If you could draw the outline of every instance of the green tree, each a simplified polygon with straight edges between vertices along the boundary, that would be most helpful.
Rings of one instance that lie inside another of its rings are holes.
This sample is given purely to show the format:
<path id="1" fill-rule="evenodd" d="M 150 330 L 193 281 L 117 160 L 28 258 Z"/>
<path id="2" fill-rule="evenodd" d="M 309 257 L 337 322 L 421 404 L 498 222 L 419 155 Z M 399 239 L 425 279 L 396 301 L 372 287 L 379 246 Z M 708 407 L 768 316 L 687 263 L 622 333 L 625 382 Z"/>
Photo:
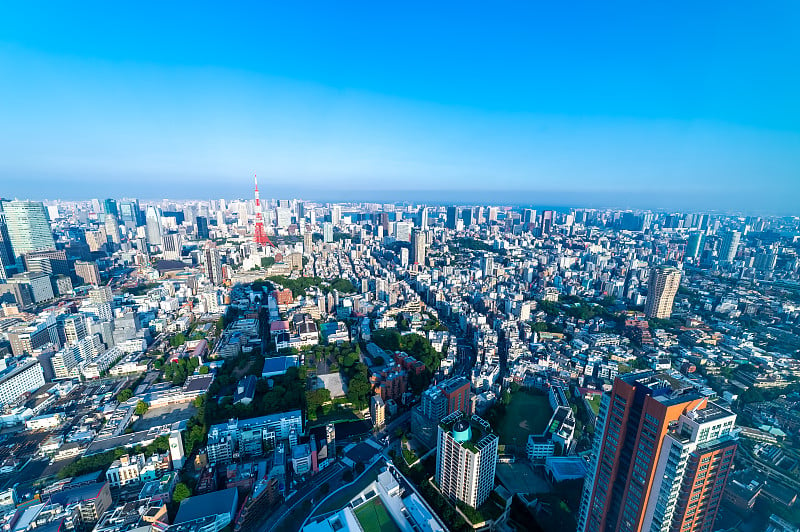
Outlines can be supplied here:
<path id="1" fill-rule="evenodd" d="M 132 396 L 133 398 L 133 391 L 128 388 L 124 388 L 117 396 L 117 401 L 121 403 L 125 402 L 131 398 Z"/>
<path id="2" fill-rule="evenodd" d="M 181 482 L 177 484 L 174 490 L 172 498 L 173 502 L 178 503 L 191 496 L 191 492 L 187 485 Z"/>
<path id="3" fill-rule="evenodd" d="M 149 408 L 149 404 L 148 403 L 143 401 L 139 401 L 135 407 L 135 411 L 136 415 L 142 416 L 143 415 L 147 412 Z"/>
<path id="4" fill-rule="evenodd" d="M 199 373 L 202 375 L 208 374 L 209 372 L 210 371 L 208 366 L 207 366 L 204 365 L 199 368 Z"/>
<path id="5" fill-rule="evenodd" d="M 186 341 L 186 337 L 185 337 L 184 333 L 177 333 L 177 334 L 172 337 L 171 337 L 169 342 L 171 346 L 176 347 L 183 345 Z"/>

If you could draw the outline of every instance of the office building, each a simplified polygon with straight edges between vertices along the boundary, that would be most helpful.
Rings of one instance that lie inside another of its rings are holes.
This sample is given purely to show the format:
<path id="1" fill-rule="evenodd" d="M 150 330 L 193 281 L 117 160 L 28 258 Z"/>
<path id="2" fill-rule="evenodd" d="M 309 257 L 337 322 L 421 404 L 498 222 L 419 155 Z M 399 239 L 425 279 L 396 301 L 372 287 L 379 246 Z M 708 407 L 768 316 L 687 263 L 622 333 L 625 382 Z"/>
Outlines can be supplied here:
<path id="1" fill-rule="evenodd" d="M 461 411 L 457 411 L 443 419 L 439 426 L 436 469 L 436 481 L 442 494 L 453 501 L 464 503 L 473 508 L 478 508 L 486 501 L 494 487 L 495 469 L 498 451 L 498 436 L 493 433 L 489 423 L 477 416 L 468 416 Z"/>
<path id="2" fill-rule="evenodd" d="M 43 273 L 25 272 L 15 275 L 6 281 L 9 284 L 18 284 L 27 287 L 32 298 L 33 303 L 36 304 L 46 301 L 52 300 L 55 296 L 53 290 L 52 284 L 48 275 Z"/>
<path id="3" fill-rule="evenodd" d="M 25 360 L 17 365 L 6 368 L 0 375 L 0 405 L 7 405 L 13 403 L 22 395 L 28 392 L 36 390 L 45 384 L 43 369 L 39 361 L 31 358 Z"/>
<path id="4" fill-rule="evenodd" d="M 1 209 L 2 203 L 0 203 L 0 281 L 4 281 L 8 277 L 15 271 L 14 267 L 16 260 L 11 243 L 6 221 L 5 214 Z"/>
<path id="5" fill-rule="evenodd" d="M 555 221 L 555 211 L 549 210 L 543 211 L 541 216 L 540 231 L 542 235 L 547 235 L 552 232 Z"/>
<path id="6" fill-rule="evenodd" d="M 81 284 L 98 285 L 101 283 L 99 268 L 95 262 L 87 261 L 75 261 L 75 276 L 77 277 Z"/>
<path id="7" fill-rule="evenodd" d="M 413 225 L 409 222 L 397 222 L 395 225 L 395 237 L 397 241 L 406 242 L 411 242 L 412 229 Z"/>
<path id="8" fill-rule="evenodd" d="M 196 230 L 197 238 L 201 240 L 209 239 L 210 235 L 209 230 L 208 218 L 204 216 L 198 216 L 195 218 Z"/>
<path id="9" fill-rule="evenodd" d="M 28 253 L 22 256 L 24 265 L 26 271 L 30 272 L 43 273 L 49 275 L 70 275 L 69 261 L 64 250 L 48 250 Z"/>
<path id="10" fill-rule="evenodd" d="M 462 210 L 462 216 L 464 227 L 469 227 L 475 223 L 474 217 L 474 213 L 473 209 L 468 207 Z"/>
<path id="11" fill-rule="evenodd" d="M 331 222 L 334 227 L 340 225 L 341 221 L 341 207 L 337 205 L 333 205 L 330 210 L 330 214 Z"/>
<path id="12" fill-rule="evenodd" d="M 689 532 L 713 530 L 714 522 L 736 448 L 735 415 L 702 396 L 693 385 L 675 375 L 662 372 L 646 371 L 617 377 L 612 390 L 602 397 L 588 471 L 578 518 L 578 530 L 584 532 L 616 531 Z"/>
<path id="13" fill-rule="evenodd" d="M 675 296 L 680 285 L 681 273 L 677 268 L 671 267 L 658 267 L 651 270 L 648 283 L 648 292 L 645 307 L 645 315 L 650 318 L 669 319 L 671 315 Z"/>
<path id="14" fill-rule="evenodd" d="M 733 231 L 728 231 L 723 235 L 719 255 L 719 260 L 725 262 L 729 263 L 733 261 L 737 252 L 741 237 L 741 232 L 731 230 Z"/>
<path id="15" fill-rule="evenodd" d="M 103 209 L 105 214 L 114 216 L 116 218 L 120 217 L 119 216 L 118 206 L 116 200 L 112 199 L 105 199 L 103 203 Z"/>
<path id="16" fill-rule="evenodd" d="M 332 243 L 334 239 L 333 236 L 333 224 L 329 222 L 323 222 L 323 243 Z"/>
<path id="17" fill-rule="evenodd" d="M 158 208 L 153 206 L 148 206 L 146 213 L 146 233 L 147 243 L 152 246 L 162 246 L 163 242 L 163 236 L 161 220 L 161 215 Z"/>
<path id="18" fill-rule="evenodd" d="M 46 211 L 42 203 L 33 201 L 12 201 L 3 203 L 3 209 L 5 213 L 8 233 L 15 256 L 18 257 L 29 252 L 55 249 L 55 244 Z"/>
<path id="19" fill-rule="evenodd" d="M 120 230 L 118 221 L 117 217 L 111 214 L 105 214 L 104 226 L 108 242 L 115 245 L 119 245 L 121 242 Z"/>
<path id="20" fill-rule="evenodd" d="M 183 244 L 181 235 L 178 233 L 170 233 L 163 236 L 163 258 L 166 260 L 173 260 L 177 261 L 180 260 Z"/>
<path id="21" fill-rule="evenodd" d="M 423 206 L 419 208 L 418 215 L 418 227 L 421 229 L 427 229 L 428 225 L 428 214 L 427 207 Z"/>
<path id="22" fill-rule="evenodd" d="M 126 226 L 130 227 L 134 227 L 142 225 L 142 214 L 137 200 L 125 201 L 118 204 L 119 210 L 119 217 Z"/>
<path id="23" fill-rule="evenodd" d="M 446 227 L 452 230 L 456 230 L 457 226 L 459 210 L 457 206 L 451 206 L 447 208 L 446 215 Z"/>
<path id="24" fill-rule="evenodd" d="M 689 237 L 685 253 L 685 258 L 699 259 L 703 250 L 705 242 L 705 235 L 701 232 L 692 232 Z"/>

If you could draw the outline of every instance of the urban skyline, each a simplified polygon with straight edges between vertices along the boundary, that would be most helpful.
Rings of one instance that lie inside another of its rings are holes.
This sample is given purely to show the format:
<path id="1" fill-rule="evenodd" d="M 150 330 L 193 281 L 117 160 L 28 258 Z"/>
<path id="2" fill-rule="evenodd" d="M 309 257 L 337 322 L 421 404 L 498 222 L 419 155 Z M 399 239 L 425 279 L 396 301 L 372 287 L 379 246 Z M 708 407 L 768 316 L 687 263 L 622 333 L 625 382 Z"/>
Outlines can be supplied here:
<path id="1" fill-rule="evenodd" d="M 459 9 L 426 6 L 424 17 L 372 5 L 351 16 L 322 5 L 301 14 L 289 7 L 245 4 L 221 17 L 202 6 L 141 7 L 135 14 L 107 4 L 80 16 L 56 7 L 43 11 L 24 4 L 5 7 L 0 23 L 0 99 L 5 105 L 0 130 L 0 172 L 12 197 L 71 197 L 97 188 L 104 196 L 183 197 L 188 187 L 218 197 L 233 183 L 257 169 L 276 192 L 265 196 L 311 196 L 312 200 L 387 199 L 401 194 L 472 191 L 475 199 L 487 192 L 516 199 L 518 193 L 555 194 L 547 204 L 610 207 L 737 209 L 782 214 L 794 212 L 800 164 L 800 111 L 797 106 L 798 78 L 789 68 L 800 51 L 797 4 L 785 1 L 758 7 L 715 2 L 702 6 L 659 7 L 621 4 L 602 9 L 588 2 L 574 7 L 458 4 Z M 149 28 L 147 40 L 139 38 L 141 27 Z M 242 178 L 239 196 L 250 188 Z"/>

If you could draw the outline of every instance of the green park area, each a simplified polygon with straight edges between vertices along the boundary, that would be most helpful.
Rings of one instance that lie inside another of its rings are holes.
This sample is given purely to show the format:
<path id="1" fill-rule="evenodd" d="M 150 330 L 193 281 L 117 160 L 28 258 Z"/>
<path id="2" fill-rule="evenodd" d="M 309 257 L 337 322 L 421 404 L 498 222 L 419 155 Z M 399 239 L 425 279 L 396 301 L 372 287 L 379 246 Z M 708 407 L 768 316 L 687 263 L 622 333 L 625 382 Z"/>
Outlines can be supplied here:
<path id="1" fill-rule="evenodd" d="M 400 530 L 391 518 L 379 497 L 376 496 L 370 501 L 357 508 L 354 513 L 360 525 L 365 532 L 374 532 L 395 531 L 399 532 Z"/>
<path id="2" fill-rule="evenodd" d="M 587 401 L 593 412 L 596 416 L 598 414 L 600 406 L 601 396 L 598 394 L 592 396 L 592 398 L 587 400 Z"/>
<path id="3" fill-rule="evenodd" d="M 519 448 L 524 448 L 529 434 L 541 434 L 544 430 L 553 413 L 546 395 L 540 392 L 522 389 L 511 395 L 511 402 L 506 406 L 505 413 L 499 421 L 499 432 L 500 444 L 507 445 L 513 445 Z"/>

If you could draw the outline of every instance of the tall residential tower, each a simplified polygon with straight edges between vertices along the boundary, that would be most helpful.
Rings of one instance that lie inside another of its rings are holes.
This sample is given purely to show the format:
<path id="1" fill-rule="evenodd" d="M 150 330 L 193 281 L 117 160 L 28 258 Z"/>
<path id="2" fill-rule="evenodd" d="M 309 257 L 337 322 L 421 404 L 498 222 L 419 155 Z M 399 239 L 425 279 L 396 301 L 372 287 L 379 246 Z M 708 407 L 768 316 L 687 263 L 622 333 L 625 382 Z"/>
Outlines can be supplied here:
<path id="1" fill-rule="evenodd" d="M 669 319 L 671 315 L 675 296 L 680 285 L 681 273 L 677 268 L 671 267 L 660 267 L 651 269 L 648 285 L 648 292 L 645 307 L 645 315 L 650 318 Z"/>
<path id="2" fill-rule="evenodd" d="M 597 420 L 589 470 L 584 485 L 577 529 L 581 532 L 704 532 L 712 529 L 736 449 L 735 414 L 710 401 L 677 375 L 664 372 L 648 371 L 629 374 L 617 378 L 611 391 L 603 396 Z"/>

